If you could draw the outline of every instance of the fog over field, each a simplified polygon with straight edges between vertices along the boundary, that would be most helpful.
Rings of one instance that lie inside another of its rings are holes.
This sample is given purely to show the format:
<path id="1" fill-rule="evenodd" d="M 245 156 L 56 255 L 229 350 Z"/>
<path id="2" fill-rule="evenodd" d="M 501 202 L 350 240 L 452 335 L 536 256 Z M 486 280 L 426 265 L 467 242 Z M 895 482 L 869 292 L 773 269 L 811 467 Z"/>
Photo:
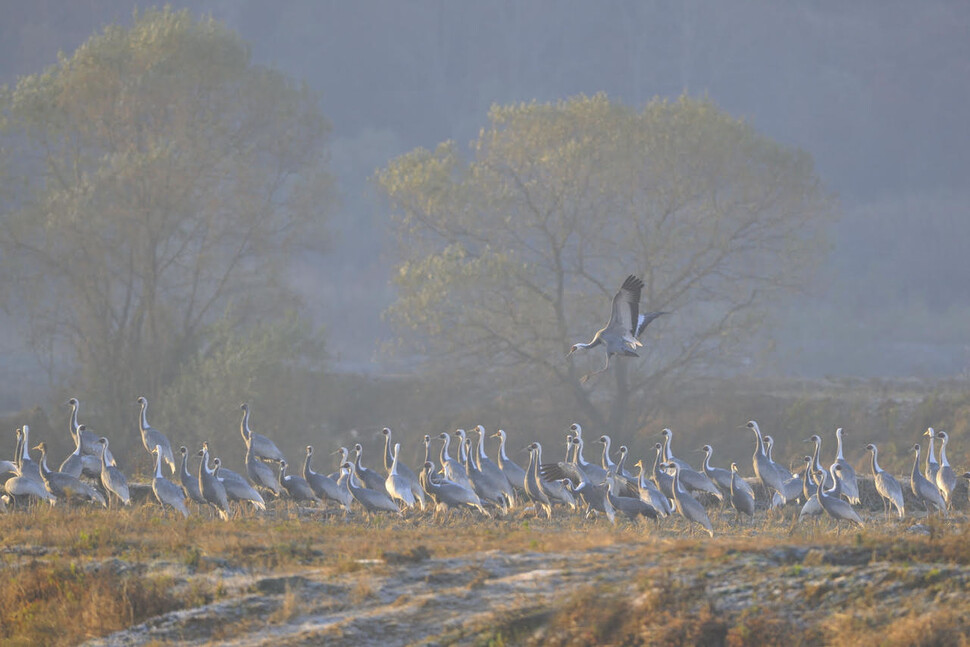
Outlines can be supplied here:
<path id="1" fill-rule="evenodd" d="M 877 632 L 885 645 L 962 645 L 970 634 L 967 470 L 970 432 L 970 207 L 970 2 L 951 1 L 571 0 L 0 0 L 0 495 L 0 642 L 19 644 L 441 644 L 860 644 Z"/>
<path id="2" fill-rule="evenodd" d="M 278 4 L 244 0 L 171 3 L 223 21 L 251 44 L 255 62 L 273 65 L 316 91 L 333 126 L 330 155 L 343 202 L 332 222 L 332 245 L 326 254 L 305 254 L 292 276 L 318 320 L 326 325 L 329 350 L 339 365 L 351 370 L 390 371 L 379 344 L 392 334 L 380 315 L 393 299 L 386 229 L 388 209 L 367 179 L 390 159 L 420 145 L 428 149 L 449 138 L 464 146 L 483 125 L 490 104 L 554 100 L 604 91 L 612 98 L 637 107 L 654 97 L 703 96 L 775 140 L 810 152 L 825 187 L 839 196 L 842 218 L 831 228 L 831 248 L 813 290 L 778 306 L 772 329 L 778 346 L 760 371 L 784 375 L 938 376 L 965 373 L 970 365 L 966 335 L 970 298 L 964 259 L 970 226 L 967 216 L 970 136 L 962 108 L 970 99 L 970 6 L 961 2 L 774 3 L 765 1 L 656 3 L 503 2 L 473 3 L 366 1 L 355 3 L 299 1 Z M 6 2 L 0 41 L 0 81 L 8 83 L 53 63 L 58 50 L 68 53 L 109 22 L 129 23 L 140 2 L 91 0 L 87 2 Z"/>

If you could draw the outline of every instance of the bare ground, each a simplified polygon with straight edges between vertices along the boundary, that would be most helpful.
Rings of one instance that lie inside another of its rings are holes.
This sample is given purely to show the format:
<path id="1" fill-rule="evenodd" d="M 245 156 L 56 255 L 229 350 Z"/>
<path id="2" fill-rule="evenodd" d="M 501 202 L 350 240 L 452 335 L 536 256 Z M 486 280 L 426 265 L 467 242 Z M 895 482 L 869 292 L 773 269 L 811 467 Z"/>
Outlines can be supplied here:
<path id="1" fill-rule="evenodd" d="M 211 604 L 172 612 L 87 644 L 92 645 L 355 645 L 542 644 L 556 636 L 555 613 L 602 590 L 620 594 L 633 605 L 655 608 L 666 603 L 665 596 L 676 596 L 681 609 L 704 609 L 731 623 L 753 608 L 781 614 L 796 627 L 812 628 L 823 637 L 845 625 L 844 613 L 877 613 L 886 618 L 917 615 L 950 603 L 961 603 L 970 585 L 970 567 L 959 563 L 910 560 L 851 540 L 851 532 L 841 546 L 804 536 L 771 544 L 720 538 L 716 549 L 701 543 L 647 537 L 643 540 L 565 552 L 506 552 L 494 550 L 465 554 L 460 557 L 430 556 L 421 546 L 404 555 L 388 553 L 381 560 L 360 560 L 339 569 L 328 567 L 257 575 L 227 566 L 196 577 L 222 578 L 224 597 Z M 924 525 L 900 526 L 901 541 L 926 532 Z M 152 564 L 150 569 L 184 569 L 179 564 Z M 189 584 L 189 574 L 172 572 Z"/>

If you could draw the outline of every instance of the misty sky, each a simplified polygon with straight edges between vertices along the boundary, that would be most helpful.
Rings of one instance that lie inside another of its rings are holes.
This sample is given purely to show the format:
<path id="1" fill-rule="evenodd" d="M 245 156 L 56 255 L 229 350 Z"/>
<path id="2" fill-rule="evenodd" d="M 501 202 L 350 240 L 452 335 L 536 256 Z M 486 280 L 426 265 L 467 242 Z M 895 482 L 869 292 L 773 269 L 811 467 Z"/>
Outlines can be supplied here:
<path id="1" fill-rule="evenodd" d="M 177 0 L 169 4 L 224 21 L 252 44 L 255 62 L 273 65 L 314 88 L 333 127 L 332 164 L 341 186 L 343 207 L 334 220 L 334 247 L 319 258 L 307 258 L 294 274 L 314 313 L 328 326 L 331 353 L 347 367 L 376 366 L 380 340 L 388 334 L 379 316 L 394 295 L 389 282 L 390 259 L 383 231 L 388 216 L 366 179 L 389 159 L 417 146 L 430 147 L 451 138 L 463 145 L 476 136 L 492 103 L 552 101 L 575 94 L 600 92 L 632 105 L 642 105 L 654 96 L 703 95 L 778 141 L 808 150 L 826 187 L 841 198 L 843 219 L 832 231 L 832 248 L 816 290 L 780 307 L 774 326 L 779 349 L 767 371 L 795 375 L 950 375 L 970 371 L 970 288 L 964 259 L 970 231 L 967 209 L 970 139 L 966 108 L 970 95 L 970 2 L 584 2 L 325 1 Z M 58 49 L 69 52 L 109 22 L 130 23 L 133 8 L 151 3 L 124 1 L 3 1 L 0 29 L 0 81 L 6 84 L 55 62 Z"/>

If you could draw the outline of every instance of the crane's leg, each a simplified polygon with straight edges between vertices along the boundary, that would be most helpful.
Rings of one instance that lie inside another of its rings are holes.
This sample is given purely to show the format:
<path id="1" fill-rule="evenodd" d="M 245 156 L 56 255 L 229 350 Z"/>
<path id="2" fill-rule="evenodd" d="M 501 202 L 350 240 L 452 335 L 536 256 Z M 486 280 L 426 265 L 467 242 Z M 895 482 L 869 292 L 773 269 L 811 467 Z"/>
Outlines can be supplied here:
<path id="1" fill-rule="evenodd" d="M 607 352 L 606 361 L 603 367 L 599 370 L 588 374 L 583 376 L 580 381 L 584 383 L 591 377 L 602 373 L 606 371 L 609 367 L 610 360 L 611 354 Z"/>

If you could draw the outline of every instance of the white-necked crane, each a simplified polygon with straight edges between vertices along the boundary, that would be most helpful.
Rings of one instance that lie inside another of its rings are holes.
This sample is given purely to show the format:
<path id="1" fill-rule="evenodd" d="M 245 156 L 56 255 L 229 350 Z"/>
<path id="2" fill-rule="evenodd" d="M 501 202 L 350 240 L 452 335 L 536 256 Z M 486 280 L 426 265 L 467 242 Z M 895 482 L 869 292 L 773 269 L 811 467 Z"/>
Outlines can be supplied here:
<path id="1" fill-rule="evenodd" d="M 135 400 L 140 406 L 139 428 L 144 447 L 149 454 L 153 454 L 156 447 L 161 447 L 161 455 L 163 459 L 169 466 L 173 474 L 177 471 L 177 468 L 168 438 L 161 432 L 150 426 L 147 421 L 147 411 L 148 405 L 147 400 L 144 396 L 140 396 Z"/>
<path id="2" fill-rule="evenodd" d="M 590 342 L 573 344 L 567 356 L 578 350 L 591 348 L 604 344 L 607 352 L 606 362 L 601 369 L 582 377 L 580 381 L 585 382 L 591 377 L 607 370 L 612 356 L 618 355 L 638 357 L 637 348 L 642 346 L 639 337 L 648 324 L 659 316 L 667 313 L 662 311 L 639 314 L 639 304 L 641 292 L 644 285 L 643 281 L 634 275 L 629 275 L 613 298 L 610 318 L 606 326 L 596 332 Z"/>

